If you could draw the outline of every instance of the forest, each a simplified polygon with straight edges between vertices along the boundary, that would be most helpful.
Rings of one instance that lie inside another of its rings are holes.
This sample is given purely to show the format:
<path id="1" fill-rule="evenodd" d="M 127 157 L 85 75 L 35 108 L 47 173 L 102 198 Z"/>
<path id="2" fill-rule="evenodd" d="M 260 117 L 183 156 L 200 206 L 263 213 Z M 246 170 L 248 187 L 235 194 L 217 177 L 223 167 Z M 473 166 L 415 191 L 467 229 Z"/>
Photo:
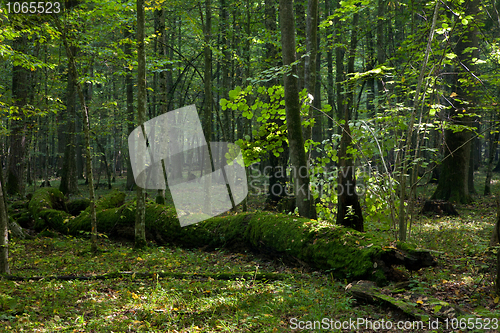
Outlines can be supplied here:
<path id="1" fill-rule="evenodd" d="M 495 0 L 241 0 L 69 0 L 61 1 L 1 1 L 0 12 L 0 332 L 466 332 L 500 331 L 500 88 L 500 4 Z"/>

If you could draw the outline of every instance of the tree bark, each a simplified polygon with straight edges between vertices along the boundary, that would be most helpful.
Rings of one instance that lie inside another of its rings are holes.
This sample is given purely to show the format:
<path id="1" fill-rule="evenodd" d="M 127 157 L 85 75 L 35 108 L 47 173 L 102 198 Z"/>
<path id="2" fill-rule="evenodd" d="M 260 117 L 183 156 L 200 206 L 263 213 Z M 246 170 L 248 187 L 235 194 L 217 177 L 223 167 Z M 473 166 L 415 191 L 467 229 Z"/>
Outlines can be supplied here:
<path id="1" fill-rule="evenodd" d="M 146 119 L 147 100 L 146 81 L 146 64 L 145 41 L 145 17 L 144 0 L 137 0 L 137 40 L 138 62 L 138 95 L 137 120 L 139 126 L 143 126 Z M 145 222 L 145 190 L 139 186 L 136 186 L 137 198 L 137 206 L 135 224 L 135 239 L 134 248 L 142 248 L 146 245 Z M 146 132 L 143 130 L 144 136 Z"/>
<path id="2" fill-rule="evenodd" d="M 9 221 L 7 213 L 7 207 L 5 195 L 3 173 L 3 169 L 0 165 L 0 274 L 10 274 L 10 271 L 8 259 L 9 255 L 9 234 L 8 229 Z"/>
<path id="3" fill-rule="evenodd" d="M 487 172 L 485 182 L 484 196 L 487 196 L 491 194 L 491 186 L 492 172 L 493 162 L 494 156 L 498 146 L 498 142 L 500 137 L 500 132 L 496 130 L 496 134 L 491 134 L 490 132 L 489 139 L 490 137 L 489 150 L 488 161 Z"/>
<path id="4" fill-rule="evenodd" d="M 285 102 L 288 136 L 291 161 L 294 174 L 296 202 L 300 215 L 305 217 L 316 218 L 316 211 L 313 203 L 314 201 L 310 194 L 309 183 L 309 173 L 302 134 L 300 112 L 300 103 L 296 67 L 292 66 L 284 76 Z M 283 63 L 284 66 L 290 66 L 296 60 L 295 53 L 295 30 L 292 0 L 280 0 L 280 20 Z"/>
<path id="5" fill-rule="evenodd" d="M 212 18 L 211 5 L 211 0 L 205 0 L 205 20 L 206 20 L 204 28 L 205 39 L 204 58 L 204 118 L 205 122 L 203 127 L 205 138 L 207 143 L 211 142 L 212 132 L 212 97 L 212 54 L 210 46 L 211 38 L 212 38 L 211 33 L 212 26 L 211 22 Z M 211 178 L 207 177 L 204 184 L 205 198 L 204 206 L 203 208 L 205 212 L 211 212 L 212 210 L 210 196 Z M 205 171 L 209 170 L 213 170 L 211 164 L 212 159 L 211 154 L 210 144 L 207 145 L 209 158 L 204 157 L 203 160 L 206 164 L 202 167 Z"/>
<path id="6" fill-rule="evenodd" d="M 126 101 L 127 117 L 128 123 L 127 127 L 128 135 L 134 130 L 134 102 L 132 69 L 127 67 L 126 71 L 127 73 L 125 77 Z M 135 184 L 135 180 L 133 175 L 131 163 L 130 156 L 128 156 L 126 161 L 127 165 L 127 172 L 126 189 L 130 191 L 134 190 Z M 131 44 L 127 42 L 124 45 L 124 52 L 127 57 L 130 57 L 132 54 L 131 48 Z M 130 39 L 133 37 L 128 27 L 125 27 L 124 37 Z M 131 63 L 132 59 L 127 58 Z"/>

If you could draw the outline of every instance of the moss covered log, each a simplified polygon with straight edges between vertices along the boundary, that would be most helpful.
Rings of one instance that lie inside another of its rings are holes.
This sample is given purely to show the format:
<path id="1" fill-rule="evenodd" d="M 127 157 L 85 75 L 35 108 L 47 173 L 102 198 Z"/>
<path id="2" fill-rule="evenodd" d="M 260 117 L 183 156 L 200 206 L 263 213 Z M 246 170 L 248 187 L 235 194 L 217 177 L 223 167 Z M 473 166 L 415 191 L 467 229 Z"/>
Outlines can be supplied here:
<path id="1" fill-rule="evenodd" d="M 373 280 L 383 284 L 387 282 L 387 273 L 391 266 L 384 265 L 383 258 L 397 249 L 383 247 L 384 241 L 375 234 L 361 233 L 344 227 L 293 216 L 266 212 L 246 213 L 222 217 L 216 217 L 181 229 L 174 208 L 157 204 L 153 202 L 147 202 L 146 209 L 147 238 L 161 244 L 173 244 L 185 247 L 225 248 L 239 250 L 249 250 L 261 252 L 330 272 L 337 278 L 357 279 L 361 278 Z M 101 209 L 97 213 L 98 230 L 113 236 L 124 237 L 130 239 L 134 238 L 135 202 L 131 201 L 118 208 Z M 80 230 L 90 231 L 90 218 L 83 214 L 69 223 L 69 230 L 76 235 Z"/>
<path id="2" fill-rule="evenodd" d="M 36 231 L 41 231 L 47 228 L 62 232 L 67 232 L 67 227 L 64 225 L 68 222 L 71 215 L 67 211 L 64 194 L 55 188 L 46 187 L 38 190 L 34 193 L 28 205 L 28 209 L 34 219 L 34 227 Z"/>

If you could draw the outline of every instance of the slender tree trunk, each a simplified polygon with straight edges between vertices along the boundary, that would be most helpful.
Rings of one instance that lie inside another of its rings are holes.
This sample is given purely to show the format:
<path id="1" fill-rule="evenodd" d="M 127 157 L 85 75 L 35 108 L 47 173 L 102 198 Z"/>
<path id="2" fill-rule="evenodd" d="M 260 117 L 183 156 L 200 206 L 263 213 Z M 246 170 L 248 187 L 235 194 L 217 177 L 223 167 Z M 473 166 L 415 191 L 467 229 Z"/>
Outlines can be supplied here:
<path id="1" fill-rule="evenodd" d="M 326 56 L 327 60 L 327 95 L 328 103 L 332 108 L 332 112 L 330 116 L 332 119 L 328 118 L 328 139 L 330 139 L 332 134 L 333 124 L 333 119 L 335 119 L 335 107 L 334 86 L 333 63 L 333 41 L 331 37 L 327 37 L 327 52 Z M 325 0 L 325 17 L 328 18 L 332 14 L 331 5 L 331 0 Z M 327 36 L 334 33 L 332 26 L 328 26 L 326 30 L 326 34 Z"/>
<path id="2" fill-rule="evenodd" d="M 9 261 L 8 263 L 9 251 L 9 240 L 8 225 L 9 221 L 7 213 L 7 206 L 4 194 L 5 192 L 4 188 L 3 169 L 0 162 L 0 274 L 10 274 Z"/>
<path id="3" fill-rule="evenodd" d="M 128 126 L 127 124 L 128 136 L 134 129 L 134 107 L 133 84 L 132 69 L 126 69 L 127 73 L 125 77 L 126 98 L 127 112 Z M 133 175 L 131 163 L 130 156 L 128 156 L 126 161 L 127 165 L 127 174 L 126 189 L 130 191 L 134 190 L 135 184 L 135 180 Z M 131 47 L 130 43 L 125 43 L 124 48 L 124 52 L 129 58 L 132 54 Z M 125 37 L 131 39 L 132 35 L 128 30 L 128 28 L 125 28 Z M 133 61 L 130 58 L 129 61 Z"/>
<path id="4" fill-rule="evenodd" d="M 385 46 L 384 29 L 385 25 L 384 16 L 386 8 L 386 0 L 378 0 L 377 9 L 377 28 L 376 32 L 377 36 L 377 61 L 378 65 L 384 64 L 386 59 Z M 380 78 L 377 82 L 377 96 L 379 101 L 384 94 L 385 96 L 385 90 L 383 82 Z"/>
<path id="5" fill-rule="evenodd" d="M 137 0 L 137 39 L 138 61 L 138 106 L 137 110 L 138 116 L 137 120 L 139 126 L 143 126 L 146 119 L 147 100 L 146 81 L 146 64 L 145 41 L 145 19 L 144 0 Z M 136 186 L 137 198 L 137 203 L 135 225 L 135 248 L 142 248 L 146 245 L 145 224 L 145 190 L 139 186 Z"/>
<path id="6" fill-rule="evenodd" d="M 495 134 L 490 134 L 489 152 L 488 159 L 487 173 L 486 175 L 485 184 L 484 195 L 487 196 L 491 194 L 491 184 L 492 174 L 493 162 L 494 156 L 498 146 L 498 142 L 500 137 L 500 132 L 497 131 Z"/>
<path id="7" fill-rule="evenodd" d="M 334 32 L 335 53 L 336 68 L 335 81 L 336 89 L 337 105 L 336 112 L 337 110 L 336 119 L 339 120 L 343 119 L 344 113 L 344 99 L 343 82 L 345 77 L 344 74 L 344 56 L 345 54 L 342 35 L 343 31 L 339 17 L 335 17 L 334 20 L 335 34 Z M 339 127 L 339 134 L 342 134 L 342 129 L 343 128 Z M 336 6 L 340 7 L 340 1 L 338 1 Z"/>
<path id="8" fill-rule="evenodd" d="M 305 86 L 304 76 L 305 68 L 305 64 L 301 57 L 304 55 L 304 48 L 302 48 L 303 44 L 306 40 L 306 12 L 305 5 L 307 0 L 294 0 L 293 3 L 295 11 L 296 18 L 296 22 L 295 26 L 296 30 L 296 45 L 299 49 L 296 59 L 300 60 L 297 67 L 298 83 L 298 87 L 299 93 Z"/>
<path id="9" fill-rule="evenodd" d="M 298 85 L 296 74 L 297 67 L 293 66 L 290 72 L 284 75 L 285 102 L 289 147 L 291 160 L 295 175 L 295 188 L 296 202 L 300 215 L 309 218 L 316 218 L 316 212 L 310 192 L 309 185 L 309 173 L 302 134 L 300 112 L 300 105 Z M 280 0 L 280 20 L 283 63 L 284 66 L 290 66 L 296 60 L 295 53 L 295 27 L 293 11 L 292 0 Z"/>
<path id="10" fill-rule="evenodd" d="M 480 143 L 476 138 L 471 141 L 471 145 L 469 161 L 468 176 L 468 190 L 469 195 L 473 195 L 478 193 L 475 189 L 474 182 L 474 172 L 476 169 L 476 164 L 477 162 L 475 158 L 477 147 Z M 476 125 L 476 129 L 478 129 Z"/>
<path id="11" fill-rule="evenodd" d="M 309 0 L 307 9 L 306 32 L 306 53 L 304 69 L 304 84 L 307 91 L 312 97 L 314 99 L 320 96 L 315 96 L 316 80 L 317 43 L 318 11 L 318 0 Z M 304 140 L 308 140 L 312 138 L 312 127 L 309 126 L 304 129 Z M 314 110 L 310 106 L 309 110 L 308 119 L 313 118 Z"/>
<path id="12" fill-rule="evenodd" d="M 212 53 L 210 48 L 212 23 L 211 22 L 212 18 L 211 5 L 211 0 L 205 0 L 205 20 L 206 20 L 204 28 L 205 37 L 204 60 L 204 92 L 205 96 L 204 105 L 204 133 L 208 147 L 208 158 L 204 156 L 203 161 L 205 161 L 205 171 L 212 170 L 211 163 L 211 151 L 209 142 L 211 141 L 212 135 L 212 91 Z M 212 212 L 212 208 L 211 204 L 210 195 L 211 180 L 209 176 L 204 183 L 205 198 L 204 207 L 203 206 L 204 211 L 208 213 Z"/>

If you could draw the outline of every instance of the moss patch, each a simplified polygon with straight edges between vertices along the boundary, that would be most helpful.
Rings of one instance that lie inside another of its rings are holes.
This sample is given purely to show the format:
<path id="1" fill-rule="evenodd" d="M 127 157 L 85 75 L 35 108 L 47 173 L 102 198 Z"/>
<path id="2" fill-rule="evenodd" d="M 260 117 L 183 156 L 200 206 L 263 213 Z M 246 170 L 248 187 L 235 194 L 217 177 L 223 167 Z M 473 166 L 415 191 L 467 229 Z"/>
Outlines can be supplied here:
<path id="1" fill-rule="evenodd" d="M 71 216 L 72 215 L 68 213 L 63 211 L 51 209 L 47 209 L 40 212 L 34 226 L 36 231 L 41 231 L 47 228 L 58 231 L 64 233 L 68 233 L 68 229 L 67 224 Z"/>
<path id="2" fill-rule="evenodd" d="M 32 215 L 37 216 L 42 210 L 49 209 L 53 209 L 58 210 L 67 211 L 66 205 L 64 196 L 62 192 L 55 188 L 50 188 L 48 187 L 39 189 L 34 193 L 32 198 L 29 203 L 28 208 Z"/>
<path id="3" fill-rule="evenodd" d="M 65 221 L 71 216 L 67 212 L 64 195 L 57 188 L 46 187 L 48 188 L 41 188 L 34 193 L 28 205 L 28 209 L 34 220 L 34 226 L 35 230 L 40 231 L 49 228 L 62 232 L 67 232 L 67 228 L 64 227 Z"/>
<path id="4" fill-rule="evenodd" d="M 90 200 L 86 198 L 82 198 L 84 199 L 77 199 L 70 201 L 67 203 L 67 207 L 68 211 L 71 215 L 76 216 L 78 215 L 87 208 L 90 204 Z"/>

